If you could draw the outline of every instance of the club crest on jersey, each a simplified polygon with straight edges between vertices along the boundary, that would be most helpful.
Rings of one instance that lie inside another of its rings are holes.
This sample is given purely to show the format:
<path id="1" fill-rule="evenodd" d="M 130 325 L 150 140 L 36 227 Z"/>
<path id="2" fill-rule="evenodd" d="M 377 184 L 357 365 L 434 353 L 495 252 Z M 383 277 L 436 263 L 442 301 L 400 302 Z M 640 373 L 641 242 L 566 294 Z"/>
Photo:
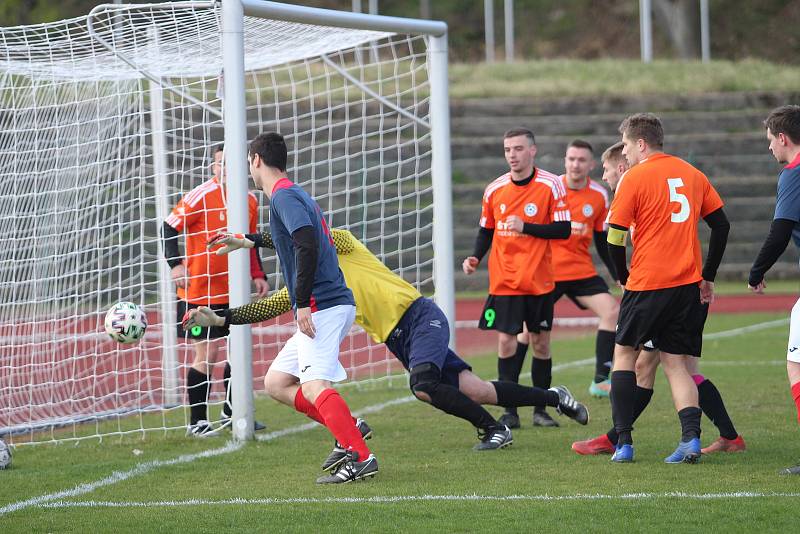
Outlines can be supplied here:
<path id="1" fill-rule="evenodd" d="M 585 217 L 591 217 L 593 213 L 593 209 L 591 205 L 589 204 L 585 204 L 582 208 L 582 212 Z"/>
<path id="2" fill-rule="evenodd" d="M 535 216 L 537 214 L 538 210 L 537 206 L 533 203 L 527 203 L 524 208 L 524 212 L 526 216 L 531 217 Z"/>

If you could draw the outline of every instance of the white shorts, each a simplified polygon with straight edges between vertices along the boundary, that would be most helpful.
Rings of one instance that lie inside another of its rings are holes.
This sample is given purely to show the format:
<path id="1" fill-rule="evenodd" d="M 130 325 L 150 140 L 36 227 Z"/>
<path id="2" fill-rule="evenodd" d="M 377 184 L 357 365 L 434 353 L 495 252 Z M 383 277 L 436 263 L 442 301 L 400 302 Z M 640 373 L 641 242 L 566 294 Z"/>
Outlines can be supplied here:
<path id="1" fill-rule="evenodd" d="M 787 353 L 787 360 L 796 363 L 800 363 L 800 298 L 795 304 L 792 309 L 790 321 L 790 326 Z"/>
<path id="2" fill-rule="evenodd" d="M 316 332 L 315 337 L 310 338 L 298 330 L 287 342 L 272 363 L 270 369 L 286 373 L 299 378 L 301 384 L 313 380 L 326 380 L 332 382 L 340 382 L 347 378 L 346 372 L 339 360 L 339 348 L 342 341 L 349 331 L 355 317 L 355 307 L 351 305 L 340 305 L 315 312 L 311 315 Z"/>

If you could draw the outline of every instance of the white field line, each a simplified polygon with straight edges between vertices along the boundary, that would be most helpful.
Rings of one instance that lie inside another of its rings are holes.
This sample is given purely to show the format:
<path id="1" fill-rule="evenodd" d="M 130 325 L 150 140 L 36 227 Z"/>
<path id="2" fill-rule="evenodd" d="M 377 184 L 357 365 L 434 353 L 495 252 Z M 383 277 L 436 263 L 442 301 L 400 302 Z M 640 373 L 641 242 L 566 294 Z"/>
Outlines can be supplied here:
<path id="1" fill-rule="evenodd" d="M 125 502 L 103 501 L 56 501 L 35 505 L 39 508 L 146 508 L 231 505 L 286 505 L 309 504 L 313 505 L 328 504 L 383 504 L 387 503 L 461 501 L 543 501 L 547 502 L 558 501 L 631 500 L 636 501 L 662 499 L 702 500 L 800 498 L 800 493 L 755 492 L 707 493 L 663 492 L 665 493 L 631 493 L 616 495 L 606 494 L 542 495 L 509 495 L 505 496 L 483 495 L 411 495 L 355 497 L 303 498 L 273 498 L 247 499 L 239 498 L 220 500 L 193 499 L 180 501 Z"/>
<path id="2" fill-rule="evenodd" d="M 78 496 L 89 493 L 99 488 L 109 486 L 149 472 L 159 468 L 179 464 L 192 462 L 196 460 L 220 455 L 237 451 L 244 446 L 244 442 L 229 441 L 223 447 L 207 450 L 199 453 L 184 455 L 168 460 L 157 460 L 138 464 L 132 469 L 122 472 L 116 471 L 104 478 L 93 482 L 80 484 L 70 489 L 48 494 L 9 504 L 0 508 L 0 516 L 12 512 L 33 506 L 41 506 L 45 503 Z M 356 417 L 372 413 L 376 413 L 388 407 L 406 403 L 416 399 L 409 395 L 382 403 L 366 407 L 353 413 Z M 269 441 L 287 435 L 305 431 L 317 427 L 317 423 L 310 423 L 274 432 L 258 437 L 259 441 Z"/>
<path id="3" fill-rule="evenodd" d="M 0 507 L 0 516 L 32 506 L 41 507 L 48 503 L 64 502 L 63 498 L 70 498 L 89 493 L 99 488 L 112 485 L 149 472 L 158 468 L 184 463 L 228 453 L 239 450 L 244 444 L 231 441 L 222 447 L 188 455 L 183 455 L 170 460 L 158 460 L 139 464 L 130 470 L 122 472 L 116 472 L 98 481 L 80 484 L 71 489 L 43 495 Z M 705 339 L 721 338 L 782 325 L 788 323 L 787 319 L 756 324 L 706 335 Z M 508 499 L 515 497 L 519 500 L 546 500 L 587 499 L 594 498 L 590 496 L 546 496 L 535 496 L 484 497 L 478 496 L 450 496 L 453 500 Z M 414 401 L 414 396 L 405 396 L 382 403 L 370 406 L 352 414 L 357 416 L 376 413 L 388 407 Z M 284 436 L 305 431 L 318 427 L 317 423 L 306 424 L 277 431 L 258 437 L 259 441 L 268 441 Z M 594 358 L 586 359 L 554 365 L 552 371 L 592 364 Z M 751 496 L 782 496 L 791 497 L 795 494 L 707 494 L 712 495 Z M 638 498 L 653 498 L 685 495 L 684 494 L 635 494 L 646 496 Z M 423 498 L 411 497 L 391 497 L 398 500 L 419 500 Z M 444 500 L 449 496 L 427 496 L 429 500 Z M 595 498 L 636 498 L 623 496 L 596 496 Z M 293 502 L 307 502 L 302 499 Z M 347 502 L 360 502 L 356 500 Z"/>

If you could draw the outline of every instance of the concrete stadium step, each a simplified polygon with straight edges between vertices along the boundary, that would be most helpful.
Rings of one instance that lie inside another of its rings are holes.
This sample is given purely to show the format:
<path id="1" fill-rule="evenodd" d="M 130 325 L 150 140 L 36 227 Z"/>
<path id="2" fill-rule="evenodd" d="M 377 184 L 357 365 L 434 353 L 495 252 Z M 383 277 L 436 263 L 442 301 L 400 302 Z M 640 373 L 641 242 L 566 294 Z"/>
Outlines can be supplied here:
<path id="1" fill-rule="evenodd" d="M 694 155 L 690 157 L 676 153 L 680 157 L 685 158 L 711 178 L 715 176 L 748 176 L 773 173 L 776 178 L 781 168 L 767 151 L 766 154 L 729 154 L 721 156 Z M 453 158 L 453 168 L 458 178 L 464 182 L 476 181 L 487 184 L 493 179 L 506 172 L 508 168 L 501 153 L 497 156 Z M 552 172 L 560 172 L 563 168 L 563 150 L 557 154 L 547 154 L 537 155 L 536 161 L 538 166 Z"/>
<path id="2" fill-rule="evenodd" d="M 788 102 L 800 100 L 800 92 L 788 92 L 707 93 L 700 95 L 674 95 L 616 96 L 610 95 L 585 97 L 535 98 L 523 98 L 505 99 L 491 98 L 458 100 L 451 103 L 451 117 L 456 118 L 467 116 L 485 116 L 504 117 L 518 115 L 522 112 L 527 115 L 571 115 L 628 114 L 646 111 L 654 112 L 677 111 L 708 112 L 755 109 L 770 109 Z"/>
<path id="3" fill-rule="evenodd" d="M 578 114 L 556 115 L 527 115 L 523 109 L 521 114 L 456 117 L 452 119 L 451 130 L 453 136 L 494 137 L 499 142 L 504 132 L 514 127 L 524 126 L 531 129 L 537 137 L 541 136 L 562 135 L 576 137 L 616 134 L 620 123 L 626 114 L 617 112 L 613 113 L 584 115 Z M 668 139 L 675 135 L 702 132 L 708 133 L 717 132 L 721 134 L 741 132 L 759 132 L 763 135 L 762 122 L 769 110 L 765 108 L 754 109 L 717 111 L 672 111 L 659 114 Z"/>

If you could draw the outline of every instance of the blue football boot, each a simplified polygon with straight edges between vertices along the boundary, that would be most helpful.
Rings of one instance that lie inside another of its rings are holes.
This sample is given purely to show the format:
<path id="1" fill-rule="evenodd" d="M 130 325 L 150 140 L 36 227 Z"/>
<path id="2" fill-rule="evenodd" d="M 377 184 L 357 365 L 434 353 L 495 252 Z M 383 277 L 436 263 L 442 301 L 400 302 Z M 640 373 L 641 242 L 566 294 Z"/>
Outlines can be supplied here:
<path id="1" fill-rule="evenodd" d="M 701 455 L 701 446 L 699 438 L 694 438 L 685 442 L 681 441 L 673 453 L 665 459 L 665 463 L 671 464 L 686 463 L 695 463 L 699 462 Z"/>
<path id="2" fill-rule="evenodd" d="M 620 446 L 617 446 L 611 458 L 611 462 L 624 463 L 628 463 L 633 462 L 634 454 L 634 450 L 632 445 L 628 444 L 624 444 Z"/>

